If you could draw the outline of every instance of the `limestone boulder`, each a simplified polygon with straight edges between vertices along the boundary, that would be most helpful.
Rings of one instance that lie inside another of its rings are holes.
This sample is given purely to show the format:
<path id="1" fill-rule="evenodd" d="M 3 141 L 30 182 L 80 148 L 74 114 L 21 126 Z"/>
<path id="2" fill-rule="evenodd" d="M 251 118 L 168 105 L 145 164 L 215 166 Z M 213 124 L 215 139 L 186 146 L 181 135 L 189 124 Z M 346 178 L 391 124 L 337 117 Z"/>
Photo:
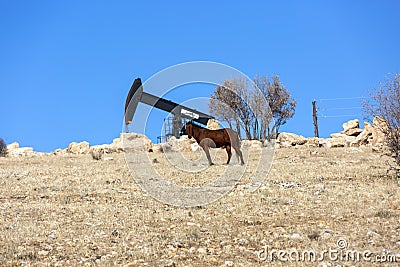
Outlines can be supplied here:
<path id="1" fill-rule="evenodd" d="M 343 123 L 343 133 L 344 133 L 349 130 L 359 128 L 359 120 L 357 119 L 353 119 L 355 120 L 351 120 L 345 123 Z"/>
<path id="2" fill-rule="evenodd" d="M 345 138 L 348 136 L 344 133 L 334 133 L 329 135 L 331 136 L 329 137 L 334 138 Z"/>
<path id="3" fill-rule="evenodd" d="M 12 143 L 8 145 L 7 144 L 7 149 L 8 151 L 19 148 L 20 147 L 18 142 L 14 142 Z"/>
<path id="4" fill-rule="evenodd" d="M 162 143 L 152 145 L 152 150 L 156 152 L 185 152 L 196 151 L 199 147 L 195 139 L 193 138 L 189 139 L 187 135 L 182 135 L 180 138 L 172 137 L 167 141 Z"/>
<path id="5" fill-rule="evenodd" d="M 112 152 L 123 152 L 124 150 L 122 133 L 121 133 L 119 138 L 117 138 L 113 139 L 113 141 L 109 148 L 111 151 Z"/>
<path id="6" fill-rule="evenodd" d="M 34 156 L 35 154 L 34 149 L 31 147 L 19 147 L 12 149 L 8 150 L 8 156 L 14 157 L 25 156 Z"/>
<path id="7" fill-rule="evenodd" d="M 283 132 L 278 135 L 277 142 L 278 143 L 280 147 L 289 147 L 299 145 L 303 145 L 307 143 L 307 139 L 303 136 L 292 133 Z"/>
<path id="8" fill-rule="evenodd" d="M 372 126 L 369 122 L 364 122 L 364 128 L 362 131 L 351 144 L 351 146 L 361 146 L 365 145 L 374 146 L 385 145 L 386 141 L 386 137 L 385 132 L 388 131 L 388 126 L 387 122 L 383 119 L 379 117 L 375 117 L 373 120 Z"/>
<path id="9" fill-rule="evenodd" d="M 118 138 L 113 139 L 113 142 L 110 144 L 95 145 L 90 147 L 89 153 L 93 154 L 94 152 L 96 155 L 97 151 L 102 153 L 105 154 L 117 153 L 124 152 L 123 135 L 125 134 L 121 133 L 120 137 Z"/>
<path id="10" fill-rule="evenodd" d="M 110 144 L 105 144 L 101 145 L 95 145 L 90 147 L 89 152 L 91 154 L 96 153 L 96 151 L 101 152 L 104 154 L 106 154 L 113 153 L 111 149 L 110 148 Z"/>
<path id="11" fill-rule="evenodd" d="M 386 143 L 386 135 L 385 133 L 389 131 L 389 127 L 387 121 L 380 117 L 374 117 L 372 125 L 372 138 L 370 138 L 369 142 L 371 145 L 384 144 Z"/>
<path id="12" fill-rule="evenodd" d="M 319 145 L 322 147 L 330 148 L 343 147 L 345 146 L 345 138 L 320 138 L 319 141 Z"/>
<path id="13" fill-rule="evenodd" d="M 344 134 L 333 134 L 332 133 L 331 138 L 318 138 L 317 142 L 319 147 L 333 148 L 340 147 L 350 147 L 352 142 L 357 138 L 354 136 L 348 136 Z"/>
<path id="14" fill-rule="evenodd" d="M 350 146 L 355 147 L 365 145 L 367 145 L 371 136 L 372 136 L 373 130 L 373 129 L 370 123 L 366 122 L 364 122 L 364 128 L 362 132 L 355 138 L 355 140 L 350 143 Z"/>
<path id="15" fill-rule="evenodd" d="M 162 143 L 158 143 L 160 144 L 153 144 L 152 147 L 152 151 L 155 152 L 162 152 Z"/>
<path id="16" fill-rule="evenodd" d="M 99 147 L 94 147 L 94 148 L 92 147 L 90 151 L 90 153 L 93 159 L 98 160 L 100 160 L 104 154 L 104 149 L 103 149 Z"/>
<path id="17" fill-rule="evenodd" d="M 257 140 L 243 140 L 241 141 L 241 145 L 243 148 L 256 149 L 261 149 L 263 147 L 263 143 L 261 141 Z"/>
<path id="18" fill-rule="evenodd" d="M 220 123 L 217 120 L 213 119 L 209 119 L 207 123 L 207 124 L 206 128 L 212 130 L 216 130 L 221 129 Z"/>
<path id="19" fill-rule="evenodd" d="M 193 138 L 189 139 L 187 135 L 183 135 L 178 139 L 179 151 L 185 152 L 189 152 L 192 151 L 192 144 L 196 143 L 197 144 L 196 140 Z"/>
<path id="20" fill-rule="evenodd" d="M 146 136 L 142 134 L 134 133 L 121 133 L 120 139 L 122 140 L 117 142 L 122 142 L 123 147 L 121 148 L 127 152 L 133 152 L 148 151 L 153 148 L 152 147 L 153 145 L 150 139 Z"/>
<path id="21" fill-rule="evenodd" d="M 359 128 L 352 128 L 354 129 L 350 129 L 344 132 L 347 136 L 358 136 L 363 130 Z"/>
<path id="22" fill-rule="evenodd" d="M 170 145 L 170 151 L 175 152 L 177 152 L 181 150 L 181 142 L 183 141 L 181 141 L 175 137 L 174 136 L 170 138 L 166 143 L 169 147 Z"/>
<path id="23" fill-rule="evenodd" d="M 88 142 L 84 141 L 79 143 L 75 142 L 70 143 L 66 151 L 67 153 L 76 154 L 88 154 L 90 151 L 90 146 Z"/>
<path id="24" fill-rule="evenodd" d="M 346 136 L 345 139 L 345 145 L 346 147 L 350 147 L 352 143 L 356 140 L 357 137 L 355 136 Z"/>
<path id="25" fill-rule="evenodd" d="M 342 125 L 343 126 L 343 130 L 344 131 L 340 132 L 348 136 L 358 136 L 363 130 L 359 128 L 359 121 L 358 119 L 354 119 L 347 122 Z"/>
<path id="26" fill-rule="evenodd" d="M 263 147 L 263 143 L 261 141 L 257 140 L 252 140 L 252 142 L 250 148 L 253 149 L 261 149 Z"/>
<path id="27" fill-rule="evenodd" d="M 309 137 L 311 138 L 307 138 L 307 145 L 310 147 L 318 147 L 323 146 L 323 141 L 322 143 L 323 138 L 315 137 Z"/>
<path id="28" fill-rule="evenodd" d="M 67 153 L 66 149 L 63 149 L 59 148 L 55 150 L 50 154 L 54 155 L 58 155 L 56 156 L 61 155 L 65 155 Z"/>

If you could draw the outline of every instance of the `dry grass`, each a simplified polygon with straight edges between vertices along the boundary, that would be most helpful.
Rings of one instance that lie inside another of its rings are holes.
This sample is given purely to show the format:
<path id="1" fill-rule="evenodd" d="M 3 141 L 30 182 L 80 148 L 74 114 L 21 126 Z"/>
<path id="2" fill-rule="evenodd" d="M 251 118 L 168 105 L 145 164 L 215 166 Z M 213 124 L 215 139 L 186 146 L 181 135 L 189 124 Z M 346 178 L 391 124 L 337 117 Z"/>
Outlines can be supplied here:
<path id="1" fill-rule="evenodd" d="M 223 198 L 207 206 L 187 209 L 174 207 L 157 202 L 141 191 L 130 174 L 123 154 L 114 154 L 112 161 L 94 161 L 90 155 L 44 156 L 29 158 L 0 158 L 0 209 L 1 213 L 0 260 L 2 266 L 29 265 L 53 265 L 64 266 L 87 265 L 110 266 L 117 265 L 148 266 L 268 266 L 270 261 L 259 262 L 256 252 L 266 246 L 277 249 L 311 249 L 321 251 L 329 247 L 336 248 L 336 241 L 341 238 L 347 241 L 350 249 L 363 251 L 367 249 L 380 255 L 384 250 L 400 253 L 400 188 L 397 180 L 387 176 L 389 157 L 372 152 L 369 148 L 312 149 L 302 148 L 298 149 L 278 149 L 266 184 L 254 193 L 246 192 L 246 180 Z M 316 266 L 322 262 L 309 263 L 297 262 L 288 263 L 273 261 L 278 265 Z M 153 164 L 162 171 L 165 163 L 160 152 L 150 155 L 160 162 Z M 226 155 L 217 155 L 217 169 L 226 159 Z M 345 266 L 365 266 L 369 263 L 343 262 Z M 174 181 L 174 172 L 165 169 L 165 173 Z M 337 266 L 335 262 L 325 261 L 328 266 Z M 190 179 L 181 183 L 193 183 L 194 179 Z"/>

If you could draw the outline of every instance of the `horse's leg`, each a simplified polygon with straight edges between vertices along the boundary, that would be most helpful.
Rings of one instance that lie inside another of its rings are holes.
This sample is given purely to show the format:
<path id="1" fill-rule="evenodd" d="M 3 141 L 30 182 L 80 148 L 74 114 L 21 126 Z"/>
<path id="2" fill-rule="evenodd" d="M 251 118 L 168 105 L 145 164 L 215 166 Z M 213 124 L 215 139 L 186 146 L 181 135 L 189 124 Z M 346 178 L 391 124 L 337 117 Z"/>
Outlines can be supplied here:
<path id="1" fill-rule="evenodd" d="M 233 146 L 233 147 L 236 153 L 240 158 L 241 162 L 241 166 L 242 165 L 246 164 L 244 162 L 242 153 L 239 146 L 237 145 Z"/>
<path id="2" fill-rule="evenodd" d="M 228 164 L 229 164 L 232 154 L 231 150 L 231 146 L 229 145 L 226 146 L 226 151 L 228 155 L 227 165 Z"/>
<path id="3" fill-rule="evenodd" d="M 214 165 L 214 164 L 211 159 L 209 150 L 209 146 L 203 142 L 201 145 L 201 146 L 205 152 L 209 163 L 209 165 Z"/>
<path id="4" fill-rule="evenodd" d="M 209 165 L 214 165 L 214 164 L 211 159 L 210 155 L 209 148 L 208 146 L 205 146 L 204 149 L 205 152 L 209 163 Z"/>

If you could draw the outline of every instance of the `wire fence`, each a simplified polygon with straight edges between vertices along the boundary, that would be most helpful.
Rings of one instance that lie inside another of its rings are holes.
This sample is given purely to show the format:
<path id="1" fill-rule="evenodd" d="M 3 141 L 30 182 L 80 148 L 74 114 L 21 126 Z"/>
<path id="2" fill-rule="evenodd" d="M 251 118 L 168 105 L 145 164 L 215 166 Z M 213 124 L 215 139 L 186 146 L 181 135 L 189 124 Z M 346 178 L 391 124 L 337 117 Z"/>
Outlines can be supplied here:
<path id="1" fill-rule="evenodd" d="M 363 117 L 363 110 L 362 101 L 370 98 L 366 97 L 360 96 L 362 97 L 354 97 L 334 98 L 316 99 L 317 109 L 317 117 L 322 119 L 331 118 L 340 118 L 359 117 Z"/>
<path id="2" fill-rule="evenodd" d="M 315 137 L 319 137 L 320 131 L 319 127 L 323 128 L 322 135 L 327 135 L 326 130 L 333 127 L 329 125 L 340 123 L 342 121 L 352 119 L 363 119 L 364 115 L 363 105 L 363 101 L 367 101 L 370 97 L 359 96 L 361 97 L 326 98 L 322 99 L 317 99 L 312 102 L 313 108 L 314 134 Z"/>

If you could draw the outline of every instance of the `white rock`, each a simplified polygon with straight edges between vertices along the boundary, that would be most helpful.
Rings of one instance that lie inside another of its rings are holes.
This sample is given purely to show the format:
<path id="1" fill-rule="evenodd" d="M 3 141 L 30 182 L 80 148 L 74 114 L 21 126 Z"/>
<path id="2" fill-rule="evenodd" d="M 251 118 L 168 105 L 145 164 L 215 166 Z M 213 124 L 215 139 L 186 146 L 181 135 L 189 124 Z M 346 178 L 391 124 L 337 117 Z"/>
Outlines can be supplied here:
<path id="1" fill-rule="evenodd" d="M 345 147 L 346 145 L 346 139 L 344 138 L 331 138 L 331 140 L 329 140 L 330 144 L 330 147 Z"/>
<path id="2" fill-rule="evenodd" d="M 162 152 L 162 143 L 158 144 L 153 144 L 152 147 L 153 152 Z"/>
<path id="3" fill-rule="evenodd" d="M 54 155 L 62 155 L 66 154 L 66 149 L 63 149 L 59 148 L 55 150 L 51 153 Z"/>
<path id="4" fill-rule="evenodd" d="M 39 251 L 36 253 L 40 256 L 47 256 L 49 253 L 49 251 L 43 250 Z"/>
<path id="5" fill-rule="evenodd" d="M 357 137 L 355 136 L 346 136 L 345 139 L 345 145 L 346 147 L 350 147 L 352 143 L 356 140 Z"/>
<path id="6" fill-rule="evenodd" d="M 353 119 L 355 120 L 351 120 L 345 123 L 343 123 L 343 132 L 345 132 L 351 129 L 359 128 L 359 120 L 357 119 Z"/>
<path id="7" fill-rule="evenodd" d="M 98 147 L 91 147 L 90 150 L 90 154 L 91 154 L 93 159 L 98 160 L 100 160 L 102 157 L 104 153 L 104 150 L 102 148 Z"/>
<path id="8" fill-rule="evenodd" d="M 358 136 L 363 130 L 359 128 L 354 128 L 350 129 L 346 130 L 348 131 L 344 131 L 344 135 L 345 134 L 348 136 Z"/>
<path id="9" fill-rule="evenodd" d="M 198 150 L 200 147 L 197 142 L 195 143 L 193 143 L 189 146 L 191 146 L 191 149 L 193 152 Z"/>
<path id="10" fill-rule="evenodd" d="M 296 233 L 294 233 L 290 235 L 290 238 L 293 239 L 301 239 L 302 238 L 300 234 Z"/>
<path id="11" fill-rule="evenodd" d="M 331 138 L 345 138 L 348 136 L 346 134 L 342 133 L 332 133 L 334 134 L 330 134 Z"/>
<path id="12" fill-rule="evenodd" d="M 16 149 L 20 147 L 18 142 L 14 142 L 8 145 L 7 146 L 7 150 L 11 150 Z"/>
<path id="13" fill-rule="evenodd" d="M 179 149 L 181 151 L 183 151 L 188 152 L 193 151 L 192 146 L 193 144 L 197 144 L 196 140 L 194 138 L 190 139 L 189 139 L 187 135 L 183 135 L 178 139 Z"/>
<path id="14" fill-rule="evenodd" d="M 292 133 L 283 132 L 278 135 L 277 143 L 281 144 L 280 145 L 280 147 L 289 147 L 297 145 L 303 145 L 307 143 L 307 139 L 303 136 Z"/>
<path id="15" fill-rule="evenodd" d="M 115 138 L 110 146 L 110 149 L 114 151 L 111 152 L 123 152 L 124 150 L 123 142 L 122 140 L 122 136 L 123 134 L 121 133 L 119 138 Z"/>
<path id="16" fill-rule="evenodd" d="M 259 140 L 250 140 L 244 139 L 246 140 L 241 140 L 241 147 L 243 148 L 258 149 L 263 147 L 262 141 L 261 143 Z"/>
<path id="17" fill-rule="evenodd" d="M 16 156 L 32 156 L 34 153 L 34 151 L 32 147 L 19 147 L 8 151 L 8 155 L 11 156 L 15 157 Z"/>
<path id="18" fill-rule="evenodd" d="M 369 139 L 373 132 L 373 128 L 372 127 L 368 122 L 364 122 L 364 128 L 362 132 L 357 136 L 355 140 L 350 143 L 350 146 L 355 147 L 367 144 Z"/>
<path id="19" fill-rule="evenodd" d="M 255 149 L 261 149 L 263 146 L 262 142 L 261 142 L 258 140 L 251 140 L 251 144 L 250 148 Z"/>
<path id="20" fill-rule="evenodd" d="M 143 134 L 133 133 L 121 133 L 121 135 L 120 139 L 122 140 L 123 148 L 128 151 L 130 152 L 139 151 L 150 151 L 148 150 L 152 148 L 152 143 L 150 139 L 144 135 Z"/>
<path id="21" fill-rule="evenodd" d="M 205 255 L 203 254 L 207 254 L 207 249 L 203 247 L 199 247 L 197 250 L 197 253 Z"/>
<path id="22" fill-rule="evenodd" d="M 310 137 L 312 138 L 307 138 L 307 145 L 310 147 L 319 147 L 324 145 L 322 143 L 324 139 L 322 138 L 314 137 Z"/>
<path id="23" fill-rule="evenodd" d="M 172 136 L 166 143 L 167 146 L 169 146 L 169 148 L 165 147 L 166 152 L 167 150 L 175 152 L 177 152 L 181 150 L 180 141 L 176 137 Z"/>
<path id="24" fill-rule="evenodd" d="M 207 123 L 207 124 L 206 128 L 212 130 L 217 130 L 221 128 L 220 125 L 220 124 L 217 120 L 213 119 L 209 119 Z"/>
<path id="25" fill-rule="evenodd" d="M 66 151 L 68 152 L 66 153 L 79 154 L 88 154 L 90 151 L 90 146 L 88 142 L 84 141 L 79 143 L 75 142 L 70 143 Z"/>
<path id="26" fill-rule="evenodd" d="M 372 125 L 372 137 L 369 141 L 369 143 L 373 145 L 380 144 L 385 144 L 386 142 L 386 136 L 385 132 L 386 132 L 390 131 L 388 125 L 388 123 L 383 118 L 379 117 L 374 117 Z"/>

